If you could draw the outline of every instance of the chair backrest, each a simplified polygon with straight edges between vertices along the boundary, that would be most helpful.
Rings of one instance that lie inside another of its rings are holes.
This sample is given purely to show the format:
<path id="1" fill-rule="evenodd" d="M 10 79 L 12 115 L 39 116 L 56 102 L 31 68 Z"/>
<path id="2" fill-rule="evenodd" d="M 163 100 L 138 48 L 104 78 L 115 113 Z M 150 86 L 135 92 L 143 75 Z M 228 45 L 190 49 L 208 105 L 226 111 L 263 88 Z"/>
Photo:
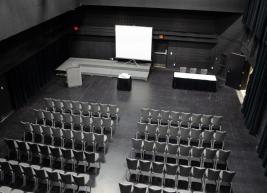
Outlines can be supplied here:
<path id="1" fill-rule="evenodd" d="M 81 117 L 83 125 L 86 126 L 90 126 L 91 125 L 91 121 L 90 116 L 84 116 L 82 115 Z"/>
<path id="2" fill-rule="evenodd" d="M 52 171 L 47 171 L 48 176 L 49 180 L 55 182 L 59 182 L 60 180 L 60 176 L 58 172 L 53 171 L 51 172 Z"/>
<path id="3" fill-rule="evenodd" d="M 90 103 L 91 109 L 92 112 L 95 113 L 99 112 L 100 108 L 99 110 L 99 103 Z"/>
<path id="4" fill-rule="evenodd" d="M 33 127 L 32 129 L 31 123 L 27 122 L 24 122 L 22 121 L 20 122 L 24 130 L 24 132 L 31 132 L 29 133 L 33 132 Z"/>
<path id="5" fill-rule="evenodd" d="M 47 178 L 48 177 L 46 171 L 45 170 L 40 168 L 38 169 L 34 168 L 34 172 L 35 172 L 37 178 L 42 180 Z"/>
<path id="6" fill-rule="evenodd" d="M 174 126 L 170 126 L 169 129 L 169 135 L 172 137 L 177 137 L 179 129 L 179 127 Z"/>
<path id="7" fill-rule="evenodd" d="M 64 159 L 70 160 L 74 158 L 73 150 L 71 149 L 65 149 L 63 148 L 61 149 Z"/>
<path id="8" fill-rule="evenodd" d="M 102 118 L 100 117 L 92 117 L 92 125 L 95 127 L 101 127 L 102 125 Z"/>
<path id="9" fill-rule="evenodd" d="M 221 116 L 213 116 L 211 120 L 212 126 L 215 127 L 220 127 L 221 126 L 223 117 Z"/>
<path id="10" fill-rule="evenodd" d="M 179 145 L 177 144 L 168 143 L 167 146 L 167 153 L 170 154 L 176 155 L 178 152 Z"/>
<path id="11" fill-rule="evenodd" d="M 205 171 L 205 175 L 206 179 L 211 180 L 217 181 L 219 177 L 220 171 L 221 170 L 218 170 L 209 168 Z"/>
<path id="12" fill-rule="evenodd" d="M 151 162 L 147 160 L 139 160 L 139 167 L 142 173 L 142 171 L 143 171 L 147 172 L 151 170 Z"/>
<path id="13" fill-rule="evenodd" d="M 49 111 L 43 111 L 44 116 L 46 120 L 53 121 L 53 114 Z"/>
<path id="14" fill-rule="evenodd" d="M 158 153 L 165 153 L 166 151 L 166 143 L 164 142 L 155 142 L 155 152 Z"/>
<path id="15" fill-rule="evenodd" d="M 49 146 L 40 144 L 38 144 L 40 150 L 42 155 L 47 155 L 45 156 L 51 155 L 51 150 L 50 152 Z"/>
<path id="16" fill-rule="evenodd" d="M 42 111 L 37 109 L 33 109 L 33 113 L 34 112 L 36 118 L 39 119 L 44 119 L 44 115 Z"/>
<path id="17" fill-rule="evenodd" d="M 14 173 L 18 176 L 23 176 L 23 168 L 17 163 L 9 163 Z"/>
<path id="18" fill-rule="evenodd" d="M 67 123 L 72 123 L 73 119 L 72 121 L 72 115 L 67 113 L 62 113 L 63 119 L 64 122 Z"/>
<path id="19" fill-rule="evenodd" d="M 112 127 L 112 122 L 114 121 L 110 118 L 102 117 L 102 125 L 104 128 L 108 128 Z"/>
<path id="20" fill-rule="evenodd" d="M 75 141 L 83 141 L 84 139 L 84 133 L 81 131 L 77 131 L 73 130 L 73 134 Z"/>
<path id="21" fill-rule="evenodd" d="M 191 113 L 189 113 L 181 112 L 180 117 L 180 121 L 184 123 L 186 123 L 190 121 Z"/>
<path id="22" fill-rule="evenodd" d="M 193 178 L 202 179 L 204 177 L 205 171 L 207 169 L 200 167 L 193 167 L 192 169 L 192 173 L 191 174 Z"/>
<path id="23" fill-rule="evenodd" d="M 225 170 L 221 170 L 220 173 L 220 179 L 222 182 L 231 183 L 236 173 L 237 172 Z"/>
<path id="24" fill-rule="evenodd" d="M 201 68 L 200 73 L 205 75 L 208 74 L 208 69 L 202 69 Z"/>
<path id="25" fill-rule="evenodd" d="M 93 132 L 84 132 L 84 136 L 85 142 L 90 143 L 94 142 L 95 140 L 95 136 Z"/>
<path id="26" fill-rule="evenodd" d="M 147 126 L 147 132 L 151 134 L 156 134 L 157 128 L 157 124 L 152 124 L 148 123 Z"/>
<path id="27" fill-rule="evenodd" d="M 87 102 L 81 102 L 81 109 L 83 113 L 83 115 L 89 115 L 89 103 Z"/>
<path id="28" fill-rule="evenodd" d="M 58 122 L 62 122 L 63 120 L 63 116 L 60 114 L 62 113 L 56 112 L 54 113 L 53 114 L 54 119 L 57 123 L 58 120 Z"/>
<path id="29" fill-rule="evenodd" d="M 25 152 L 29 150 L 29 147 L 27 143 L 23 141 L 17 141 L 18 149 L 23 152 Z"/>
<path id="30" fill-rule="evenodd" d="M 145 133 L 146 132 L 147 124 L 145 123 L 137 122 L 137 131 L 140 133 Z"/>
<path id="31" fill-rule="evenodd" d="M 58 147 L 49 146 L 49 148 L 53 157 L 58 158 L 62 156 L 62 153 L 60 148 Z"/>
<path id="32" fill-rule="evenodd" d="M 219 149 L 216 154 L 216 159 L 222 162 L 226 162 L 228 159 L 231 153 L 231 150 L 225 150 Z"/>
<path id="33" fill-rule="evenodd" d="M 180 176 L 189 177 L 190 176 L 191 168 L 193 167 L 184 165 L 179 165 L 178 172 Z"/>
<path id="34" fill-rule="evenodd" d="M 158 131 L 160 136 L 166 136 L 168 133 L 168 125 L 159 125 L 158 127 Z"/>
<path id="35" fill-rule="evenodd" d="M 133 189 L 133 193 L 146 193 L 147 191 L 147 186 L 143 184 L 138 184 L 134 185 Z"/>
<path id="36" fill-rule="evenodd" d="M 127 168 L 131 170 L 137 170 L 138 166 L 138 164 L 139 160 L 137 159 L 128 158 L 127 156 L 126 160 L 127 164 Z"/>
<path id="37" fill-rule="evenodd" d="M 36 134 L 42 135 L 43 131 L 41 125 L 37 124 L 32 124 L 33 132 Z"/>
<path id="38" fill-rule="evenodd" d="M 214 131 L 212 130 L 204 130 L 201 135 L 202 140 L 204 141 L 208 141 L 209 142 L 213 139 L 214 133 Z"/>
<path id="39" fill-rule="evenodd" d="M 72 119 L 74 124 L 79 125 L 82 123 L 82 120 L 80 115 L 72 115 Z"/>
<path id="40" fill-rule="evenodd" d="M 197 68 L 190 68 L 190 73 L 196 74 L 197 70 Z"/>
<path id="41" fill-rule="evenodd" d="M 180 72 L 186 73 L 187 71 L 187 67 L 180 67 Z"/>
<path id="42" fill-rule="evenodd" d="M 85 161 L 86 159 L 84 152 L 82 151 L 73 150 L 74 156 L 77 161 Z"/>
<path id="43" fill-rule="evenodd" d="M 111 117 L 115 117 L 118 116 L 119 110 L 118 106 L 113 104 L 109 104 L 109 112 Z"/>
<path id="44" fill-rule="evenodd" d="M 109 111 L 108 104 L 104 104 L 100 103 L 99 107 L 100 105 L 100 113 L 103 114 L 107 114 Z"/>
<path id="45" fill-rule="evenodd" d="M 82 174 L 84 175 L 75 176 L 74 174 L 73 178 L 76 185 L 81 186 L 86 186 L 89 180 L 90 176 L 87 174 Z"/>
<path id="46" fill-rule="evenodd" d="M 190 135 L 191 141 L 192 139 L 195 140 L 199 140 L 200 138 L 200 137 L 202 130 L 200 129 L 191 128 L 190 131 Z"/>
<path id="47" fill-rule="evenodd" d="M 150 109 L 148 108 L 142 108 L 141 111 L 141 117 L 146 118 L 148 118 L 150 115 Z"/>
<path id="48" fill-rule="evenodd" d="M 152 162 L 152 172 L 155 173 L 159 173 L 160 174 L 164 172 L 164 163 L 162 162 Z"/>
<path id="49" fill-rule="evenodd" d="M 165 168 L 165 170 L 166 174 L 171 175 L 177 175 L 178 169 L 178 164 L 176 164 L 166 163 Z"/>
<path id="50" fill-rule="evenodd" d="M 182 143 L 179 147 L 179 155 L 182 156 L 189 156 L 190 154 L 191 146 L 186 145 L 182 145 Z"/>
<path id="51" fill-rule="evenodd" d="M 131 141 L 132 139 L 132 145 L 133 149 L 138 150 L 142 150 L 143 148 L 143 140 L 139 139 L 132 138 Z"/>
<path id="52" fill-rule="evenodd" d="M 90 163 L 95 163 L 96 159 L 98 155 L 98 153 L 90 152 L 88 152 L 84 151 L 84 154 L 87 162 Z"/>
<path id="53" fill-rule="evenodd" d="M 45 104 L 46 106 L 49 111 L 53 111 L 54 107 L 54 103 L 52 99 L 53 98 L 44 98 Z"/>
<path id="54" fill-rule="evenodd" d="M 203 114 L 201 118 L 201 123 L 202 125 L 207 127 L 210 126 L 211 122 L 212 115 L 207 115 Z"/>
<path id="55" fill-rule="evenodd" d="M 164 120 L 168 121 L 170 118 L 170 111 L 161 110 L 160 112 L 160 116 L 162 122 Z"/>
<path id="56" fill-rule="evenodd" d="M 62 138 L 63 136 L 63 131 L 61 129 L 57 128 L 52 128 L 53 134 L 54 137 L 57 138 Z"/>
<path id="57" fill-rule="evenodd" d="M 63 135 L 64 138 L 70 140 L 74 139 L 73 138 L 73 131 L 68 129 L 62 129 Z"/>
<path id="58" fill-rule="evenodd" d="M 201 119 L 202 115 L 200 114 L 198 114 L 192 113 L 191 118 L 191 124 L 194 125 L 199 126 L 197 125 L 201 123 Z"/>
<path id="59" fill-rule="evenodd" d="M 40 153 L 40 149 L 38 144 L 34 143 L 28 143 L 30 150 L 31 153 L 36 153 L 34 154 Z"/>
<path id="60" fill-rule="evenodd" d="M 176 122 L 179 121 L 180 117 L 180 112 L 172 111 L 170 113 L 170 117 L 172 122 Z"/>
<path id="61" fill-rule="evenodd" d="M 183 139 L 188 139 L 190 136 L 190 129 L 189 128 L 181 127 L 180 130 L 180 138 Z"/>
<path id="62" fill-rule="evenodd" d="M 102 134 L 95 133 L 95 139 L 96 143 L 98 143 L 99 145 L 99 143 L 103 144 L 105 141 L 105 136 L 106 135 Z"/>
<path id="63" fill-rule="evenodd" d="M 32 167 L 29 165 L 27 165 L 23 164 L 22 166 L 21 164 L 24 173 L 28 178 L 32 178 L 36 175 L 34 171 L 33 167 Z"/>
<path id="64" fill-rule="evenodd" d="M 65 174 L 60 173 L 60 176 L 62 181 L 65 185 L 69 185 L 74 184 L 73 175 L 71 173 Z"/>
<path id="65" fill-rule="evenodd" d="M 61 104 L 63 103 L 64 109 L 64 111 L 70 113 L 72 110 L 72 102 L 69 100 L 63 100 Z"/>
<path id="66" fill-rule="evenodd" d="M 192 146 L 191 151 L 191 156 L 194 157 L 198 158 L 202 157 L 204 149 L 204 147 L 200 147 Z"/>
<path id="67" fill-rule="evenodd" d="M 7 145 L 9 150 L 16 150 L 18 147 L 18 145 L 16 141 L 12 139 L 7 139 L 5 138 L 4 140 L 6 144 Z"/>
<path id="68" fill-rule="evenodd" d="M 215 159 L 216 154 L 217 150 L 215 149 L 209 148 L 205 148 L 204 153 L 203 151 L 203 155 L 204 159 L 211 159 L 211 160 Z"/>
<path id="69" fill-rule="evenodd" d="M 159 118 L 159 110 L 154 109 L 150 109 L 150 113 L 151 119 L 156 120 Z"/>
<path id="70" fill-rule="evenodd" d="M 81 110 L 81 105 L 79 101 L 72 101 L 73 114 L 74 113 L 79 113 Z"/>
<path id="71" fill-rule="evenodd" d="M 223 142 L 226 136 L 226 131 L 216 131 L 214 135 L 214 140 L 217 142 Z"/>
<path id="72" fill-rule="evenodd" d="M 42 134 L 46 136 L 52 136 L 53 134 L 52 128 L 49 126 L 43 126 L 41 127 L 43 132 Z"/>
<path id="73" fill-rule="evenodd" d="M 150 152 L 154 150 L 154 141 L 152 141 L 144 140 L 144 148 L 143 146 L 144 150 L 145 151 L 146 151 Z"/>

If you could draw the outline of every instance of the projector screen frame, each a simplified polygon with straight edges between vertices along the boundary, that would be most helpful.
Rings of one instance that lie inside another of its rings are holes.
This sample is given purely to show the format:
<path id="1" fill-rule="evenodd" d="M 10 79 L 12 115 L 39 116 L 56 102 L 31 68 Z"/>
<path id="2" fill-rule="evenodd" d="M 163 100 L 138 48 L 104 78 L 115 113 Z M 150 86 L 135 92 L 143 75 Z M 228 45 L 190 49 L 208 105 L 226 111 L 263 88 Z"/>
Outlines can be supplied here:
<path id="1" fill-rule="evenodd" d="M 137 62 L 141 62 L 143 63 L 148 62 L 152 62 L 152 58 L 153 50 L 152 52 L 153 46 L 153 27 L 143 26 L 127 25 L 115 25 L 115 57 L 113 57 L 117 60 L 120 60 L 129 61 L 130 64 L 132 62 L 136 64 Z M 116 26 L 126 26 L 140 28 L 138 27 L 143 28 L 150 28 L 151 30 L 151 39 L 150 43 L 151 41 L 150 50 L 150 59 L 144 59 L 132 57 L 126 57 L 116 56 L 118 55 L 117 52 L 117 37 Z"/>

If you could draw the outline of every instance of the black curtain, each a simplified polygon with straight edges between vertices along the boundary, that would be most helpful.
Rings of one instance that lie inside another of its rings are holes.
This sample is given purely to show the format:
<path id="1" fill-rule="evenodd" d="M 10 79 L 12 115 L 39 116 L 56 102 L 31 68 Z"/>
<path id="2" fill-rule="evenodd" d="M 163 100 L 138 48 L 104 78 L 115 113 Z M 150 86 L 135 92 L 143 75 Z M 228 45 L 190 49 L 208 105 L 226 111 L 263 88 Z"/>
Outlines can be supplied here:
<path id="1" fill-rule="evenodd" d="M 260 142 L 258 146 L 257 152 L 258 152 L 260 158 L 263 159 L 263 167 L 265 167 L 265 176 L 267 176 L 267 122 L 264 130 L 263 133 L 263 134 L 261 138 Z"/>
<path id="2" fill-rule="evenodd" d="M 246 94 L 242 109 L 245 119 L 245 123 L 251 134 L 255 135 L 258 134 L 261 122 L 265 121 L 266 126 L 265 127 L 257 150 L 259 157 L 263 159 L 263 167 L 266 167 L 265 174 L 267 177 L 267 120 L 263 120 L 263 113 L 267 104 L 267 40 L 267 0 L 250 0 L 246 12 L 244 16 L 244 22 L 252 34 L 256 35 L 256 38 L 259 43 L 259 49 L 256 60 L 252 75 L 251 75 L 247 89 Z"/>
<path id="3" fill-rule="evenodd" d="M 259 42 L 259 50 L 257 56 L 256 63 L 252 75 L 251 75 L 247 90 L 245 99 L 243 105 L 242 112 L 244 113 L 245 121 L 247 127 L 253 135 L 257 134 L 259 129 L 259 125 L 261 121 L 265 103 L 267 96 L 266 80 L 267 76 L 267 25 L 267 0 L 250 0 L 248 6 L 244 19 L 245 24 L 251 32 L 251 33 L 256 35 L 257 39 Z"/>
<path id="4" fill-rule="evenodd" d="M 7 80 L 12 98 L 13 105 L 17 109 L 27 103 L 28 99 L 39 91 L 44 84 L 48 82 L 54 73 L 56 67 L 67 59 L 68 55 L 68 49 L 66 38 L 62 38 L 41 50 L 40 52 L 34 55 L 25 61 L 21 64 L 11 70 L 7 74 Z"/>
<path id="5" fill-rule="evenodd" d="M 267 29 L 266 27 L 265 35 L 262 42 L 261 43 L 258 53 L 255 67 L 254 68 L 252 76 L 251 76 L 247 90 L 246 96 L 243 105 L 242 112 L 244 113 L 245 121 L 247 127 L 250 131 L 250 133 L 254 135 L 258 133 L 259 127 L 267 98 L 267 86 L 266 82 L 267 74 Z"/>

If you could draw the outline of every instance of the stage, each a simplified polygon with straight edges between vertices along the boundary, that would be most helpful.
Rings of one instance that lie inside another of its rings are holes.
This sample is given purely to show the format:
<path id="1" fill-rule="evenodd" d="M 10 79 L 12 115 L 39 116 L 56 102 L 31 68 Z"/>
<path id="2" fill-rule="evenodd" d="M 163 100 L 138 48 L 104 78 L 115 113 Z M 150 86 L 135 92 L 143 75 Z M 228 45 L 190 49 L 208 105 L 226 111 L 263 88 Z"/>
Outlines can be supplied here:
<path id="1" fill-rule="evenodd" d="M 75 58 L 71 57 L 68 59 L 61 65 L 56 69 L 58 75 L 59 74 L 66 74 L 66 70 L 70 67 L 80 67 L 81 74 L 84 75 L 95 75 L 100 76 L 117 77 L 121 73 L 127 73 L 131 75 L 132 79 L 147 80 L 148 78 L 151 65 L 151 63 L 144 63 L 136 65 L 135 64 L 131 64 L 124 62 L 119 62 L 115 60 L 102 60 L 98 59 L 80 58 Z"/>

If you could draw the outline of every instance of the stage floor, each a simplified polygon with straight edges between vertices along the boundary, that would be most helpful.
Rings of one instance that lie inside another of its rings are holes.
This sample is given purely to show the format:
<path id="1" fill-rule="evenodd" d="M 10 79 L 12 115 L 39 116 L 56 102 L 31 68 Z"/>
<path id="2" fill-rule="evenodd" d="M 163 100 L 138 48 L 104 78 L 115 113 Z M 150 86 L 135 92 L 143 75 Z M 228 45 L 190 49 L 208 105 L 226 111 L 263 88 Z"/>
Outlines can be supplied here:
<path id="1" fill-rule="evenodd" d="M 71 67 L 75 67 L 79 66 L 83 75 L 96 75 L 101 76 L 116 77 L 121 73 L 127 73 L 131 75 L 133 79 L 137 79 L 146 80 L 148 79 L 151 63 L 145 63 L 136 65 L 123 62 L 119 62 L 115 60 L 102 60 L 98 59 L 80 58 L 76 58 L 70 57 L 70 58 L 66 60 L 63 64 L 59 66 L 56 70 L 60 72 L 66 72 L 67 68 Z"/>

